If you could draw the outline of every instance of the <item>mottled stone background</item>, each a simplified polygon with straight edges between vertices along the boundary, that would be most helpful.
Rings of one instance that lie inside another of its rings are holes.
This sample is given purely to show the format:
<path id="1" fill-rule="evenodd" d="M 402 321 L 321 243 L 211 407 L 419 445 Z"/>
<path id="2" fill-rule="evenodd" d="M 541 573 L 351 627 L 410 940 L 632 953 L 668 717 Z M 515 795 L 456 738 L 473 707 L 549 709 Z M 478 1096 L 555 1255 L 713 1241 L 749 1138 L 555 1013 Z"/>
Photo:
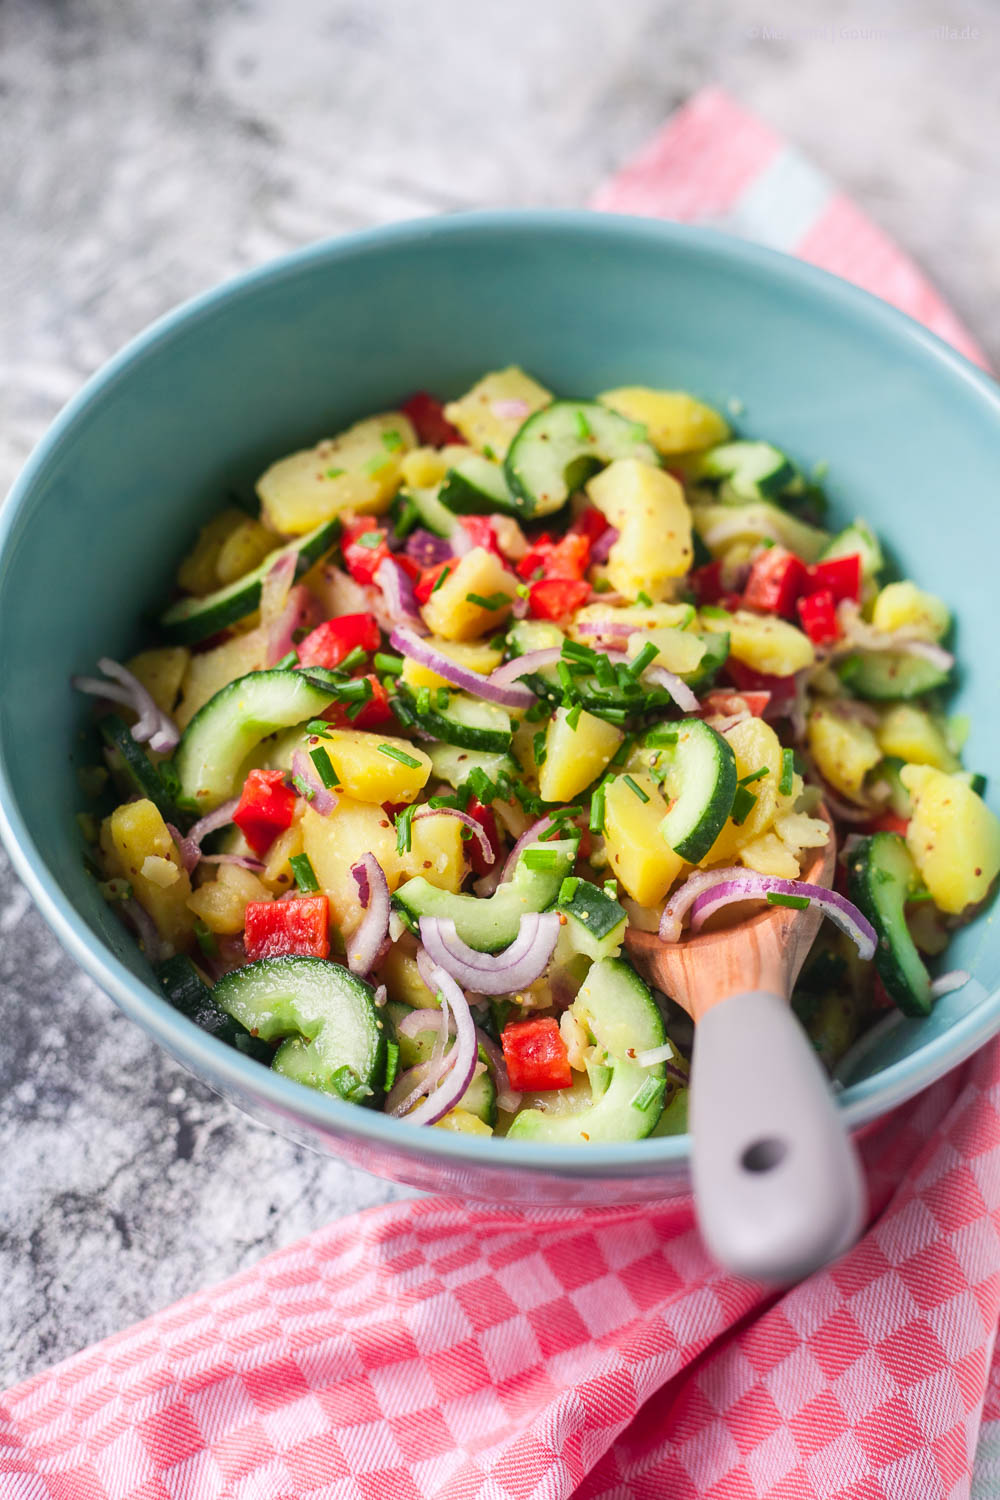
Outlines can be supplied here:
<path id="1" fill-rule="evenodd" d="M 387 220 L 482 205 L 576 205 L 694 89 L 721 81 L 847 185 L 865 209 L 912 249 L 1000 361 L 1000 88 L 1000 13 L 986 1 L 891 0 L 821 4 L 784 0 L 422 0 L 0 0 L 0 489 L 4 489 L 58 408 L 96 367 L 154 316 L 222 278 L 312 239 Z M 2 991 L 0 1134 L 0 1382 L 15 1380 L 350 1210 L 383 1201 L 400 1190 L 294 1148 L 240 1116 L 161 1055 L 63 956 L 0 855 L 0 984 Z M 926 33 L 936 26 L 978 27 L 978 40 L 943 41 Z M 811 33 L 827 26 L 892 36 L 827 39 Z"/>

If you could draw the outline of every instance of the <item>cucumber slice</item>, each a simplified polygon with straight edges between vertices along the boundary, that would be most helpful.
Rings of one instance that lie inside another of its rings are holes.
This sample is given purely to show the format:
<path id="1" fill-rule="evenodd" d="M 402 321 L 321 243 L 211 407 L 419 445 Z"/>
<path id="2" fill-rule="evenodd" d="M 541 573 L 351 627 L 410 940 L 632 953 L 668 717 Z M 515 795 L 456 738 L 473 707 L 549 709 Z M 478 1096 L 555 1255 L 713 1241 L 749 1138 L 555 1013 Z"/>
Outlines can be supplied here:
<path id="1" fill-rule="evenodd" d="M 865 521 L 859 518 L 835 536 L 821 554 L 820 562 L 855 555 L 860 556 L 863 580 L 875 580 L 886 564 L 878 538 Z"/>
<path id="2" fill-rule="evenodd" d="M 667 843 L 688 862 L 696 863 L 708 853 L 729 817 L 737 787 L 737 769 L 733 750 L 721 734 L 702 720 L 688 719 L 652 732 L 645 745 L 656 750 L 653 774 L 662 782 L 670 808 L 660 825 L 660 830 Z M 661 746 L 662 738 L 677 733 L 675 743 Z"/>
<path id="3" fill-rule="evenodd" d="M 912 814 L 912 796 L 902 783 L 899 774 L 905 763 L 900 757 L 890 756 L 883 759 L 875 768 L 871 775 L 871 783 L 883 779 L 890 787 L 889 806 L 897 816 L 908 819 Z"/>
<path id="4" fill-rule="evenodd" d="M 430 708 L 417 710 L 415 694 L 404 684 L 400 683 L 399 696 L 392 701 L 398 717 L 444 743 L 470 750 L 507 754 L 513 741 L 510 715 L 498 706 L 462 693 L 451 694 L 447 709 Z"/>
<path id="5" fill-rule="evenodd" d="M 289 956 L 260 960 L 222 977 L 211 992 L 216 1003 L 249 1031 L 267 1041 L 283 1041 L 274 1059 L 274 1069 L 320 1090 L 361 1102 L 382 1086 L 385 1048 L 383 1029 L 369 985 L 338 964 L 317 957 Z"/>
<path id="6" fill-rule="evenodd" d="M 661 1137 L 687 1133 L 688 1127 L 688 1104 L 689 1090 L 685 1087 L 679 1087 L 675 1091 L 671 1099 L 664 1109 L 655 1127 L 650 1133 L 652 1137 Z"/>
<path id="7" fill-rule="evenodd" d="M 568 839 L 533 843 L 521 852 L 512 878 L 500 885 L 492 896 L 483 899 L 466 893 L 452 893 L 433 886 L 422 876 L 409 879 L 393 895 L 393 904 L 416 933 L 421 916 L 450 917 L 455 923 L 458 937 L 471 947 L 483 952 L 497 952 L 509 946 L 518 935 L 521 915 L 544 911 L 556 902 L 563 879 L 570 873 L 576 857 L 577 841 Z M 552 856 L 546 869 L 531 869 L 524 856 L 535 851 L 548 851 Z"/>
<path id="8" fill-rule="evenodd" d="M 649 1135 L 661 1116 L 666 1074 L 662 1062 L 646 1069 L 629 1060 L 629 1054 L 665 1044 L 666 1038 L 662 1018 L 649 989 L 625 961 L 610 958 L 593 966 L 571 1007 L 572 1014 L 593 1036 L 598 1047 L 606 1053 L 611 1073 L 605 1089 L 587 1108 L 569 1114 L 550 1114 L 537 1109 L 522 1110 L 511 1123 L 507 1138 L 536 1140 L 557 1144 L 581 1144 L 636 1140 Z"/>
<path id="9" fill-rule="evenodd" d="M 814 563 L 830 541 L 829 533 L 802 520 L 768 501 L 754 501 L 737 504 L 692 503 L 692 520 L 706 547 L 718 555 L 737 542 L 754 542 L 767 539 L 786 547 L 806 563 Z"/>
<path id="10" fill-rule="evenodd" d="M 707 648 L 696 670 L 682 675 L 682 679 L 697 694 L 709 689 L 729 657 L 730 636 L 727 631 L 713 632 L 702 632 L 692 632 Z"/>
<path id="11" fill-rule="evenodd" d="M 449 469 L 441 485 L 438 497 L 441 504 L 456 514 L 487 514 L 494 512 L 517 514 L 519 507 L 511 494 L 501 466 L 485 457 L 470 451 L 469 456 L 462 459 Z"/>
<path id="12" fill-rule="evenodd" d="M 594 402 L 556 401 L 527 418 L 512 441 L 504 463 L 504 473 L 518 513 L 528 516 L 543 516 L 559 510 L 596 470 L 617 459 L 634 458 L 660 468 L 660 457 L 648 441 L 645 427 L 630 421 L 615 412 Z"/>
<path id="13" fill-rule="evenodd" d="M 891 833 L 878 833 L 862 839 L 852 852 L 848 861 L 850 898 L 868 918 L 878 935 L 875 964 L 886 990 L 904 1014 L 917 1017 L 929 1015 L 932 1005 L 929 974 L 908 930 L 905 915 L 905 903 L 918 881 L 916 869 L 902 836 Z"/>
<path id="14" fill-rule="evenodd" d="M 987 785 L 987 779 L 984 774 L 968 771 L 953 772 L 955 779 L 963 782 L 969 786 L 972 791 L 981 797 L 985 796 Z"/>
<path id="15" fill-rule="evenodd" d="M 280 729 L 288 728 L 323 713 L 334 697 L 293 669 L 272 669 L 246 675 L 225 686 L 204 705 L 189 723 L 176 750 L 174 762 L 183 794 L 204 815 L 239 793 L 244 765 L 263 739 Z"/>
<path id="16" fill-rule="evenodd" d="M 518 656 L 545 649 L 561 648 L 566 637 L 563 631 L 553 623 L 544 621 L 525 619 L 513 623 L 508 631 L 507 640 L 511 655 Z"/>
<path id="17" fill-rule="evenodd" d="M 179 824 L 185 815 L 178 804 L 181 790 L 173 763 L 166 760 L 157 765 L 134 739 L 124 720 L 118 714 L 110 714 L 98 721 L 98 730 L 112 754 L 110 769 L 131 792 L 153 802 L 165 821 Z"/>
<path id="18" fill-rule="evenodd" d="M 842 660 L 836 667 L 839 678 L 860 698 L 879 701 L 891 699 L 913 699 L 941 687 L 948 682 L 949 673 L 924 658 L 900 652 L 886 651 L 860 651 Z"/>
<path id="19" fill-rule="evenodd" d="M 441 743 L 427 745 L 427 753 L 431 759 L 433 772 L 436 777 L 447 782 L 457 790 L 464 784 L 474 770 L 481 770 L 494 785 L 502 776 L 517 777 L 518 769 L 511 756 L 505 753 L 476 751 Z"/>
<path id="20" fill-rule="evenodd" d="M 270 1065 L 274 1050 L 264 1041 L 251 1033 L 217 1004 L 212 991 L 202 980 L 190 958 L 184 955 L 176 955 L 153 966 L 156 977 L 162 987 L 171 1006 L 190 1019 L 201 1029 L 249 1056 Z"/>
<path id="21" fill-rule="evenodd" d="M 439 486 L 424 488 L 411 488 L 400 492 L 398 499 L 402 501 L 409 500 L 415 509 L 421 526 L 435 535 L 447 539 L 453 535 L 460 524 L 456 514 L 442 503 L 439 494 Z"/>
<path id="22" fill-rule="evenodd" d="M 563 961 L 575 954 L 581 954 L 596 962 L 608 958 L 617 957 L 624 939 L 627 920 L 626 911 L 617 900 L 592 883 L 571 875 L 562 882 L 556 908 L 568 918 L 560 934 L 560 952 L 557 956 Z"/>
<path id="23" fill-rule="evenodd" d="M 201 641 L 250 614 L 259 606 L 263 580 L 279 559 L 289 554 L 296 555 L 296 576 L 301 575 L 333 545 L 340 533 L 340 520 L 333 518 L 304 535 L 270 553 L 258 567 L 241 578 L 203 598 L 186 598 L 169 607 L 160 617 L 160 625 L 169 644 L 191 644 Z"/>
<path id="24" fill-rule="evenodd" d="M 699 455 L 690 468 L 695 478 L 724 481 L 719 497 L 725 502 L 737 504 L 768 499 L 780 495 L 800 478 L 794 465 L 785 454 L 768 442 L 735 440 L 714 447 Z"/>

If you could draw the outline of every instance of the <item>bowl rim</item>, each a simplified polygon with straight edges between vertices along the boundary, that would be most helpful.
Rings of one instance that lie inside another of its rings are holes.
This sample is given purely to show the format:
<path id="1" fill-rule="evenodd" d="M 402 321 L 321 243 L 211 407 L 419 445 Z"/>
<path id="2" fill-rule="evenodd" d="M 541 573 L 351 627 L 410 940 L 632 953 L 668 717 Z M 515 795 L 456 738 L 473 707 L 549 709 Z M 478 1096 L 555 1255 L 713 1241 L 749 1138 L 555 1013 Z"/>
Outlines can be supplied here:
<path id="1" fill-rule="evenodd" d="M 91 406 L 131 371 L 193 325 L 224 307 L 319 265 L 333 266 L 384 249 L 399 252 L 428 241 L 469 245 L 496 234 L 559 235 L 697 253 L 714 262 L 782 281 L 897 345 L 901 352 L 936 367 L 1000 422 L 1000 385 L 938 336 L 882 300 L 840 278 L 786 254 L 715 230 L 646 218 L 584 210 L 483 210 L 402 221 L 320 241 L 234 276 L 176 306 L 142 330 L 87 380 L 57 415 L 27 459 L 0 510 L 0 590 L 12 540 L 29 517 L 36 490 L 65 441 L 87 418 Z M 570 1147 L 452 1134 L 408 1131 L 401 1121 L 298 1086 L 200 1030 L 132 972 L 89 927 L 48 870 L 15 801 L 0 744 L 0 832 L 16 870 L 50 928 L 76 962 L 125 1013 L 200 1078 L 249 1099 L 328 1136 L 351 1137 L 401 1157 L 438 1158 L 447 1163 L 583 1179 L 623 1173 L 676 1175 L 690 1156 L 689 1134 L 588 1147 L 585 1153 Z M 1000 1029 L 1000 987 L 915 1053 L 839 1093 L 838 1102 L 846 1126 L 854 1130 L 887 1113 L 966 1059 Z"/>

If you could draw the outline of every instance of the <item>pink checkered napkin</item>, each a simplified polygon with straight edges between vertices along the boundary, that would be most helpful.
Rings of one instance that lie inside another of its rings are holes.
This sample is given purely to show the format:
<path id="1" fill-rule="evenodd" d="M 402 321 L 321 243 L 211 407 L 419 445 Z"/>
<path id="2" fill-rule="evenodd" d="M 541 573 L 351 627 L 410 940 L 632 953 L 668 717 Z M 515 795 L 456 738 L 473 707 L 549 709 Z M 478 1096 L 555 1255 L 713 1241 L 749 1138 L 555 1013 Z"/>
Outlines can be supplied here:
<path id="1" fill-rule="evenodd" d="M 966 1500 L 1000 1496 L 1000 1360 L 993 1360 L 1000 1299 L 1000 1045 L 998 1041 L 867 1133 L 862 1146 L 875 1221 L 865 1240 L 835 1265 L 780 1298 L 722 1274 L 704 1256 L 688 1206 L 517 1211 L 428 1198 L 375 1209 L 322 1230 L 217 1288 L 198 1294 L 9 1391 L 0 1403 L 1 1500 L 517 1500 Z M 909 262 L 757 121 L 716 91 L 698 97 L 598 199 L 599 207 L 709 220 L 799 251 L 897 302 L 977 358 L 976 347 Z"/>

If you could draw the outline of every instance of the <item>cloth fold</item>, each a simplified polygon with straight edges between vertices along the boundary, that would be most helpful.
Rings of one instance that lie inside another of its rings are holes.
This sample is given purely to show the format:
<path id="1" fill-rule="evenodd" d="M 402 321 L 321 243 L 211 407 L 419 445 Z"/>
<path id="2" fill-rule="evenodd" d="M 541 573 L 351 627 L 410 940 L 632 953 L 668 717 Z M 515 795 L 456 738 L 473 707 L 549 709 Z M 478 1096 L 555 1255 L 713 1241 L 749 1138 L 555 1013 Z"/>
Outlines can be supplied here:
<path id="1" fill-rule="evenodd" d="M 864 1239 L 836 1264 L 783 1295 L 722 1274 L 700 1246 L 689 1201 L 611 1209 L 516 1210 L 434 1198 L 392 1204 L 337 1223 L 17 1386 L 0 1399 L 0 1494 L 13 1500 L 528 1500 L 980 1500 L 1000 1494 L 1000 1361 L 993 1359 L 1000 1302 L 1000 1042 L 996 1042 L 868 1131 L 861 1145 L 874 1220 Z M 594 201 L 598 208 L 709 222 L 796 252 L 887 297 L 982 363 L 982 352 L 913 265 L 793 149 L 716 89 L 696 97 Z"/>

